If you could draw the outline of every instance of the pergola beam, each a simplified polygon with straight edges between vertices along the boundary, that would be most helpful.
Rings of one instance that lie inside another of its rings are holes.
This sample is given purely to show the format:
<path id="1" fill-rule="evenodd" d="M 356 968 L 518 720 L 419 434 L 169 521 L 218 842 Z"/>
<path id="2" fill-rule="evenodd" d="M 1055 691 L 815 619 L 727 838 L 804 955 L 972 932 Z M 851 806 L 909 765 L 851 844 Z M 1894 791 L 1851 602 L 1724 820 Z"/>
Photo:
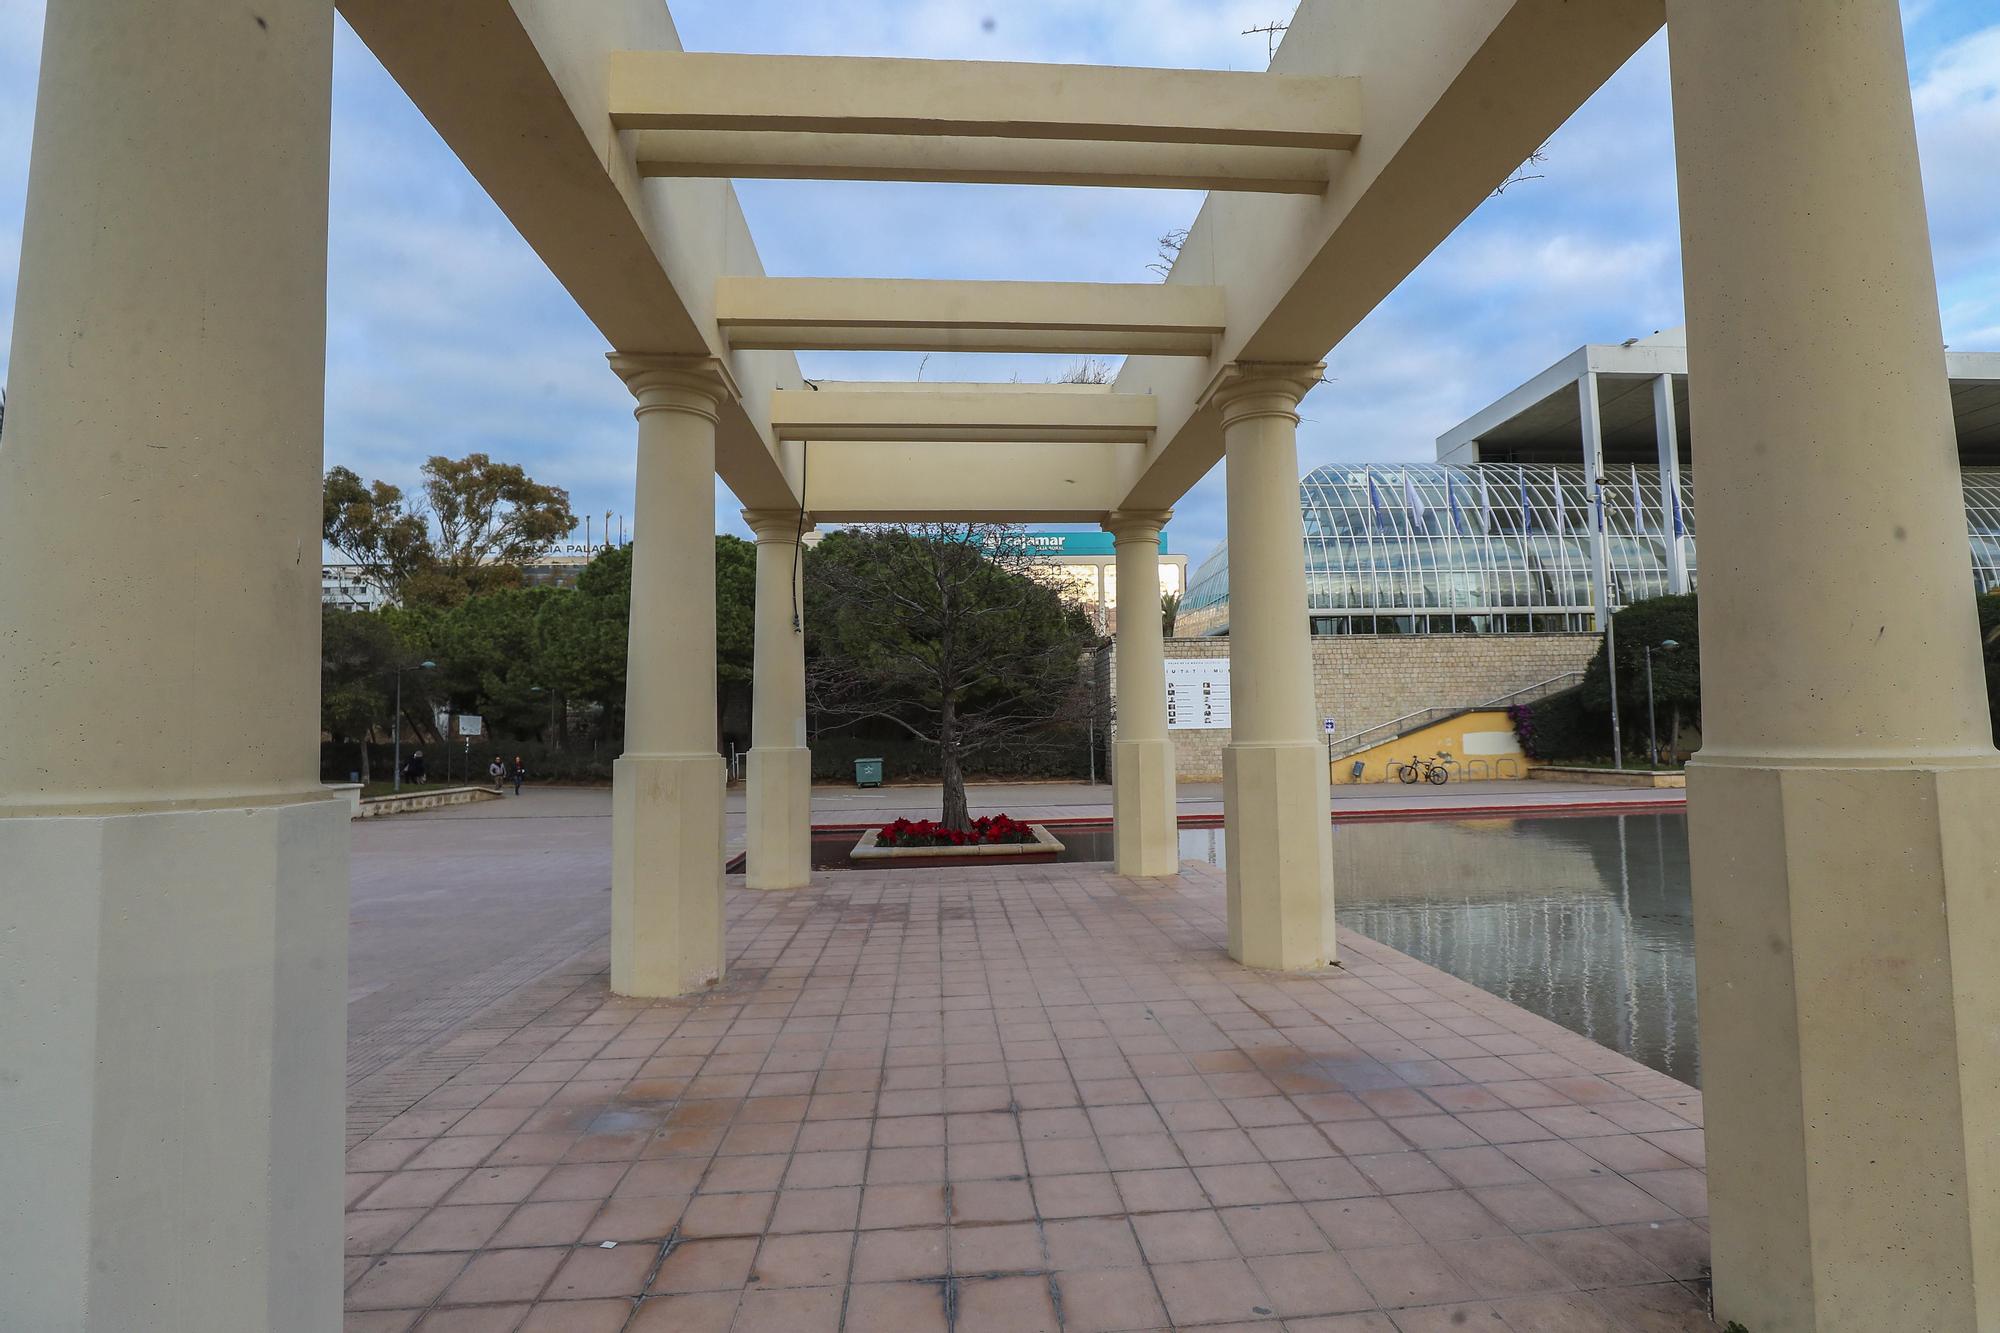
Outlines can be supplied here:
<path id="1" fill-rule="evenodd" d="M 996 443 L 920 441 L 815 441 L 809 445 L 807 502 L 816 521 L 826 523 L 960 521 L 1034 523 L 1096 522 L 1130 486 L 1139 463 L 1139 450 L 1084 443 Z M 894 477 L 894 485 L 881 484 L 884 477 Z"/>
<path id="2" fill-rule="evenodd" d="M 938 182 L 1194 190 L 1319 196 L 1327 189 L 1338 155 L 1316 149 L 1190 144 L 936 136 L 681 130 L 640 130 L 628 134 L 639 175 L 650 178 L 716 178 Z"/>
<path id="3" fill-rule="evenodd" d="M 786 56 L 627 50 L 611 56 L 610 113 L 618 129 L 769 131 L 833 134 L 936 135 L 1011 139 L 1122 141 L 1346 150 L 1360 140 L 1361 109 L 1358 79 L 1215 71 L 862 57 Z"/>
<path id="4" fill-rule="evenodd" d="M 771 397 L 771 430 L 780 441 L 973 442 L 1145 443 L 1156 425 L 1155 404 L 1149 397 L 1114 393 L 1097 386 L 1054 386 L 871 384 L 776 390 Z M 977 494 L 968 483 L 965 494 Z"/>
<path id="5" fill-rule="evenodd" d="M 1224 326 L 1225 295 L 1220 288 L 1150 284 L 1063 283 L 740 277 L 723 277 L 716 287 L 716 318 L 733 348 L 802 350 L 942 350 L 1027 353 L 1209 355 Z"/>

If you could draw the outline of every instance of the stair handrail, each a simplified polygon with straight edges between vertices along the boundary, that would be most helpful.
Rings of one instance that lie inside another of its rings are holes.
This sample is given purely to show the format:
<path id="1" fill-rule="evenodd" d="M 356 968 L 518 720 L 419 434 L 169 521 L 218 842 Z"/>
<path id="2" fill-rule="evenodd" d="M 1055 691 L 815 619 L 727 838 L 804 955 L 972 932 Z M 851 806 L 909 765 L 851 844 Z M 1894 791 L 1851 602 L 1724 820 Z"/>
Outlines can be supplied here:
<path id="1" fill-rule="evenodd" d="M 1486 701 L 1462 706 L 1435 706 L 1415 711 L 1329 742 L 1329 749 L 1342 754 L 1384 743 L 1432 722 L 1469 712 L 1506 706 L 1538 691 L 1556 693 L 1574 683 L 1580 683 L 1585 674 L 1582 669 L 1576 669 L 1539 681 Z M 1357 744 L 1365 738 L 1386 730 L 1390 733 L 1379 741 Z"/>

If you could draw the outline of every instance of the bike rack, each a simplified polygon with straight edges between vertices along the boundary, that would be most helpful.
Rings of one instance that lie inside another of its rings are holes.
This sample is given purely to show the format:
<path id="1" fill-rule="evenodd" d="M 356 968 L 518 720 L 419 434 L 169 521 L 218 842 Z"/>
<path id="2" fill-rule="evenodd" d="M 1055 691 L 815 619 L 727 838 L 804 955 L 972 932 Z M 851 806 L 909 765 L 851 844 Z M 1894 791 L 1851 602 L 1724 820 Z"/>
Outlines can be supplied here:
<path id="1" fill-rule="evenodd" d="M 1495 776 L 1501 778 L 1518 777 L 1522 774 L 1519 765 L 1515 760 L 1509 759 L 1495 760 Z"/>
<path id="2" fill-rule="evenodd" d="M 1470 760 L 1465 764 L 1465 777 L 1469 780 L 1482 780 L 1491 775 L 1487 761 L 1481 760 Z"/>

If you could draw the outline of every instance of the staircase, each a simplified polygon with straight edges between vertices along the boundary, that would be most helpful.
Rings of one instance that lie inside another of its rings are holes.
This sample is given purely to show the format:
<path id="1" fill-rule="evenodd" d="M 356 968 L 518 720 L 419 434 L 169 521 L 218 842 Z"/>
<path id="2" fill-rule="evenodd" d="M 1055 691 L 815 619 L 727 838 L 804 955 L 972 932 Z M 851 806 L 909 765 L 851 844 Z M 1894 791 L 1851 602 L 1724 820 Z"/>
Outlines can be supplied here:
<path id="1" fill-rule="evenodd" d="M 1538 701 L 1581 684 L 1584 674 L 1583 670 L 1573 670 L 1521 688 L 1493 699 L 1461 705 L 1432 707 L 1408 714 L 1334 740 L 1329 745 L 1329 758 L 1335 761 L 1359 752 L 1389 743 L 1416 730 L 1474 711 L 1505 708 Z"/>

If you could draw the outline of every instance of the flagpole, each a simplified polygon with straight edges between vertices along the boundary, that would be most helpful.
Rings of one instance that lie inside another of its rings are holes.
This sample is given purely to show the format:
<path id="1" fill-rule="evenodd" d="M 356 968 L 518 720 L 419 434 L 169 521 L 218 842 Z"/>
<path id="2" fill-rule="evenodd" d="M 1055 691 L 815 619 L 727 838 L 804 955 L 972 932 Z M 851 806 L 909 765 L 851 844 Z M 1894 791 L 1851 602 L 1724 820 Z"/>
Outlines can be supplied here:
<path id="1" fill-rule="evenodd" d="M 1609 578 L 1608 529 L 1608 498 L 1605 494 L 1605 478 L 1600 475 L 1593 479 L 1596 497 L 1597 549 L 1597 574 L 1600 581 L 1599 592 L 1604 610 L 1603 624 L 1610 698 L 1611 727 L 1614 768 L 1623 769 L 1617 678 L 1614 616 Z"/>
<path id="2" fill-rule="evenodd" d="M 1379 508 L 1375 502 L 1375 495 L 1372 465 L 1365 465 L 1364 477 L 1368 486 L 1368 515 L 1370 576 L 1367 604 L 1371 612 L 1371 632 L 1379 633 L 1379 616 L 1381 593 L 1377 549 L 1380 521 Z"/>
<path id="3" fill-rule="evenodd" d="M 1416 518 L 1411 502 L 1414 494 L 1408 474 L 1408 468 L 1401 469 L 1401 480 L 1405 502 L 1405 538 L 1404 603 L 1411 616 L 1413 633 L 1419 632 L 1416 624 L 1420 607 L 1416 568 L 1414 533 Z M 1428 632 L 1428 617 L 1425 613 L 1423 632 Z"/>

